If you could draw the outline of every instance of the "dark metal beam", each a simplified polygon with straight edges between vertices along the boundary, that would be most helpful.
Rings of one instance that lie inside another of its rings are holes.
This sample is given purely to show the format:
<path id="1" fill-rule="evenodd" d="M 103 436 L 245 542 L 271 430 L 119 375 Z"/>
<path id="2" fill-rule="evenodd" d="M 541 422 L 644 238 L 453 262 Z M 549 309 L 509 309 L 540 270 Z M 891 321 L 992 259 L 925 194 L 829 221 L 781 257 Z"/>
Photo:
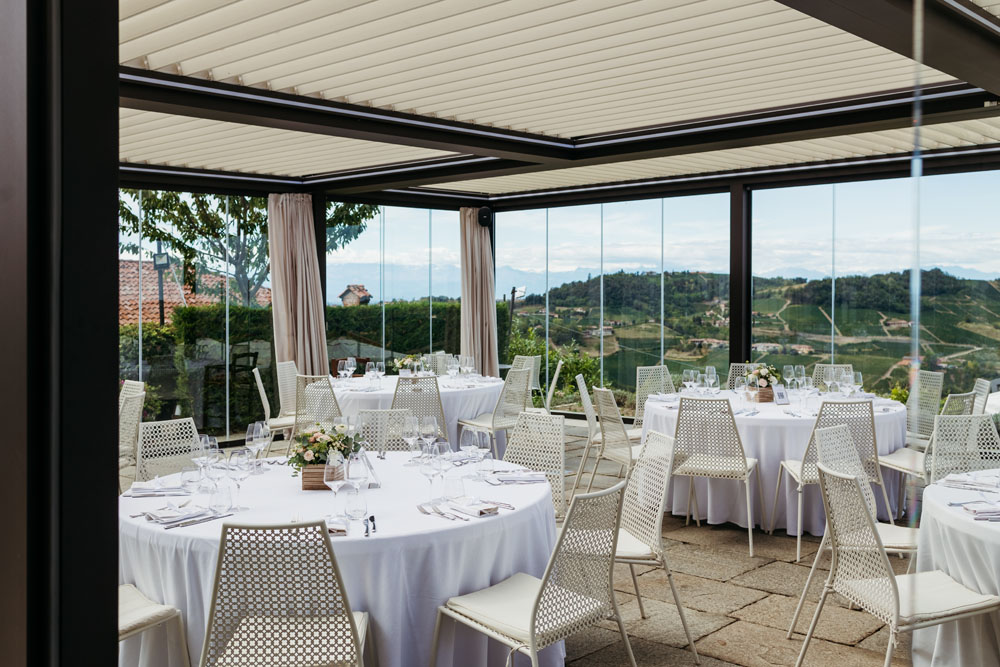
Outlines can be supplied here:
<path id="1" fill-rule="evenodd" d="M 967 3 L 952 0 L 926 0 L 924 15 L 924 64 L 1000 96 L 1000 31 L 996 22 L 989 23 L 984 12 L 969 14 Z M 778 0 L 783 4 L 857 36 L 907 57 L 913 57 L 913 0 Z"/>
<path id="2" fill-rule="evenodd" d="M 324 307 L 327 302 L 326 259 L 326 195 L 319 189 L 311 193 L 315 238 L 322 296 Z"/>
<path id="3" fill-rule="evenodd" d="M 730 362 L 739 363 L 750 359 L 751 346 L 752 280 L 751 206 L 752 193 L 745 183 L 738 181 L 730 182 L 730 293 L 729 297 L 730 311 L 729 321 L 730 325 Z"/>
<path id="4" fill-rule="evenodd" d="M 307 190 L 301 178 L 247 173 L 128 163 L 123 161 L 119 166 L 119 187 L 128 188 L 237 195 L 266 196 L 273 192 L 302 192 Z"/>

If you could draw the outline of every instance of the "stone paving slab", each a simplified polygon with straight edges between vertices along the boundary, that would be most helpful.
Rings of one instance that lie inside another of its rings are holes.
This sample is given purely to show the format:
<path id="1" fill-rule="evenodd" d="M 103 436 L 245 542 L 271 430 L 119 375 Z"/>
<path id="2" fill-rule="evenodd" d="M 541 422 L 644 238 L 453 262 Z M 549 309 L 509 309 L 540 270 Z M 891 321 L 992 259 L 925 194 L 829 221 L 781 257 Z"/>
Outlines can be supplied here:
<path id="1" fill-rule="evenodd" d="M 695 660 L 690 650 L 676 648 L 638 638 L 630 638 L 630 644 L 638 667 L 681 666 L 696 665 Z M 621 667 L 628 664 L 626 653 L 620 641 L 614 644 L 577 660 L 566 663 L 574 667 Z M 701 656 L 700 667 L 734 667 L 734 664 L 706 656 Z"/>
<path id="2" fill-rule="evenodd" d="M 704 525 L 700 527 L 693 524 L 672 531 L 671 538 L 677 540 L 715 548 L 722 550 L 749 553 L 749 541 L 746 529 L 732 524 L 716 525 Z M 755 529 L 754 534 L 754 555 L 789 562 L 795 562 L 795 537 L 770 535 Z M 802 562 L 810 564 L 818 547 L 818 543 L 802 541 Z"/>
<path id="3" fill-rule="evenodd" d="M 672 603 L 667 603 L 652 599 L 643 599 L 647 618 L 641 619 L 637 602 L 633 601 L 619 607 L 629 635 L 677 647 L 687 646 L 688 642 L 676 606 Z M 735 621 L 734 619 L 720 614 L 711 614 L 692 609 L 685 608 L 685 617 L 693 639 L 697 642 L 699 638 L 706 636 Z M 601 626 L 611 629 L 618 627 L 613 621 L 604 621 Z"/>
<path id="4" fill-rule="evenodd" d="M 720 551 L 714 548 L 691 544 L 683 544 L 667 550 L 666 556 L 673 571 L 721 581 L 727 581 L 739 575 L 770 563 L 770 559 L 759 557 L 749 557 L 748 552 L 736 552 Z"/>
<path id="5" fill-rule="evenodd" d="M 674 573 L 673 577 L 682 605 L 696 610 L 718 614 L 729 614 L 768 596 L 765 592 L 682 573 Z M 640 589 L 644 599 L 648 597 L 670 603 L 674 602 L 666 573 L 660 569 L 649 572 L 639 578 Z"/>
<path id="6" fill-rule="evenodd" d="M 835 605 L 825 604 L 814 634 L 817 638 L 843 644 L 856 645 L 876 632 L 883 624 L 880 620 L 864 611 L 854 611 Z M 786 631 L 793 615 L 798 599 L 779 595 L 771 595 L 765 599 L 736 611 L 732 615 L 741 620 Z M 813 617 L 817 605 L 815 600 L 807 600 L 804 604 L 795 629 L 799 633 L 805 634 Z"/>

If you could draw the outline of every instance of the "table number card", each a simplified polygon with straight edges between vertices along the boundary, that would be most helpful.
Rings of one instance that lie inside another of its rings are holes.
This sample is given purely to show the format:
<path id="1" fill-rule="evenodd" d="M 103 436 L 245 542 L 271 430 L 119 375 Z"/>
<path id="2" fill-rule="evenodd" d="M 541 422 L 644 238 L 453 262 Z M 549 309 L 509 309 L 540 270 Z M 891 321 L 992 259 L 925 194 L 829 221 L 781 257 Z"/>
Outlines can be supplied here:
<path id="1" fill-rule="evenodd" d="M 774 401 L 776 405 L 790 405 L 789 397 L 785 386 L 781 384 L 773 385 Z"/>

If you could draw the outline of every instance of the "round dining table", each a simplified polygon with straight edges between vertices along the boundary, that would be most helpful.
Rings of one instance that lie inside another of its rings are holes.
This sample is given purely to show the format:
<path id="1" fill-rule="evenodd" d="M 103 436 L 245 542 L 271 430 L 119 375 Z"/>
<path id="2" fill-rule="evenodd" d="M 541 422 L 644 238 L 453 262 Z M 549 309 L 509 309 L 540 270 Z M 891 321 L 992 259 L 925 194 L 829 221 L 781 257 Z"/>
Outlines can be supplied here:
<path id="1" fill-rule="evenodd" d="M 1000 486 L 997 493 L 986 493 L 931 484 L 924 488 L 918 536 L 917 572 L 941 570 L 971 590 L 984 594 L 1000 595 L 1000 522 L 978 521 L 960 506 L 949 506 L 949 502 L 960 503 L 985 499 L 1000 502 Z M 912 658 L 914 667 L 939 667 L 975 665 L 979 667 L 1000 667 L 1000 611 L 913 631 Z M 1000 469 L 975 473 L 978 480 L 991 479 L 1000 484 Z"/>
<path id="2" fill-rule="evenodd" d="M 438 377 L 442 406 L 447 424 L 448 438 L 453 447 L 457 448 L 460 434 L 458 424 L 459 419 L 471 419 L 494 410 L 504 383 L 500 378 L 471 375 L 445 376 Z M 391 408 L 398 377 L 393 374 L 373 383 L 369 378 L 355 377 L 344 379 L 331 377 L 338 403 L 344 415 L 353 416 L 362 410 L 387 409 Z M 505 443 L 504 433 L 500 432 L 497 437 L 498 456 L 502 456 Z"/>
<path id="3" fill-rule="evenodd" d="M 802 460 L 817 417 L 800 405 L 790 406 L 766 402 L 749 404 L 757 414 L 734 414 L 746 457 L 757 458 L 764 502 L 772 503 L 782 460 Z M 729 522 L 746 527 L 746 498 L 741 481 L 690 477 L 669 486 L 667 509 L 676 515 L 685 516 L 689 491 L 689 480 L 693 479 L 701 519 L 713 524 Z M 888 399 L 856 399 L 873 401 L 877 448 L 879 455 L 885 455 L 905 446 L 906 424 L 906 406 Z M 679 394 L 652 396 L 646 402 L 642 438 L 652 431 L 675 435 L 679 405 Z M 767 506 L 766 517 L 769 525 L 773 516 L 775 529 L 783 528 L 791 535 L 797 535 L 797 494 L 795 482 L 787 474 L 782 481 L 781 494 L 775 507 Z M 808 485 L 803 490 L 803 531 L 821 536 L 825 529 L 825 517 L 819 485 Z M 898 473 L 882 469 L 886 488 L 894 517 L 899 479 Z M 696 398 L 730 399 L 735 413 L 740 411 L 742 405 L 733 391 L 723 390 L 716 394 Z M 756 489 L 751 488 L 754 521 L 759 525 L 763 517 Z M 876 491 L 879 517 L 883 520 L 889 519 L 882 495 Z M 828 400 L 851 400 L 836 396 Z M 757 485 L 752 475 L 750 485 Z"/>
<path id="4" fill-rule="evenodd" d="M 450 597 L 481 590 L 521 571 L 541 578 L 556 540 L 554 508 L 549 483 L 493 486 L 482 480 L 464 479 L 466 495 L 511 505 L 513 510 L 501 508 L 497 515 L 460 521 L 420 513 L 416 504 L 428 501 L 430 486 L 406 452 L 389 452 L 385 460 L 370 456 L 382 488 L 366 489 L 368 513 L 375 516 L 376 532 L 366 536 L 361 522 L 352 522 L 347 536 L 330 536 L 352 610 L 368 612 L 381 667 L 427 666 L 437 610 Z M 238 503 L 246 509 L 224 518 L 170 530 L 137 514 L 187 499 L 179 497 L 121 497 L 119 501 L 119 584 L 132 583 L 148 598 L 181 609 L 192 664 L 198 664 L 207 626 L 222 526 L 224 522 L 265 525 L 322 519 L 335 510 L 335 495 L 329 491 L 303 491 L 293 469 L 283 464 L 264 463 L 262 473 L 244 480 Z M 507 648 L 469 628 L 445 620 L 441 628 L 439 666 L 504 665 Z M 152 667 L 181 664 L 178 654 L 170 655 L 169 623 L 121 642 L 118 665 Z M 561 642 L 542 651 L 542 665 L 561 665 L 565 655 Z M 455 467 L 446 475 L 466 478 L 473 466 Z M 191 506 L 208 505 L 207 495 L 194 494 Z M 162 486 L 176 486 L 179 481 L 177 475 L 162 478 Z M 511 466 L 497 461 L 498 470 Z"/>

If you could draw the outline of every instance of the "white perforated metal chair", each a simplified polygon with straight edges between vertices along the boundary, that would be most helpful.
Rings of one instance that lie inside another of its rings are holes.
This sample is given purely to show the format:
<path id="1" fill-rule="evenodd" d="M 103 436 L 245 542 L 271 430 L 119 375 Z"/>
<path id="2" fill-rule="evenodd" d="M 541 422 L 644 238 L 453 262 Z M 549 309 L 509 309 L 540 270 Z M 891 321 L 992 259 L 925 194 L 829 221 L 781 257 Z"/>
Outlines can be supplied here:
<path id="1" fill-rule="evenodd" d="M 438 428 L 438 437 L 448 439 L 448 430 L 440 394 L 440 390 L 437 377 L 400 377 L 397 381 L 391 405 L 391 409 L 409 410 L 414 417 L 421 418 L 430 416 L 435 418 Z"/>
<path id="2" fill-rule="evenodd" d="M 675 393 L 675 388 L 668 368 L 662 364 L 655 366 L 641 366 L 636 368 L 636 400 L 635 415 L 633 425 L 638 428 L 642 427 L 646 400 L 651 394 L 668 393 Z"/>
<path id="3" fill-rule="evenodd" d="M 624 423 L 612 390 L 595 387 L 593 393 L 597 413 L 600 436 L 596 443 L 598 447 L 596 460 L 588 488 L 588 492 L 592 489 L 601 460 L 605 459 L 620 465 L 619 475 L 627 474 L 640 450 L 641 429 L 634 429 L 631 435 Z"/>
<path id="4" fill-rule="evenodd" d="M 137 442 L 144 404 L 145 392 L 131 393 L 121 399 L 119 409 L 119 470 L 136 464 L 137 456 Z M 119 492 L 121 492 L 121 482 L 119 478 Z"/>
<path id="5" fill-rule="evenodd" d="M 519 414 L 525 410 L 525 396 L 530 394 L 529 386 L 531 371 L 530 367 L 518 370 L 513 369 L 509 370 L 493 411 L 488 413 L 484 413 L 472 419 L 460 419 L 458 423 L 463 429 L 471 429 L 489 434 L 494 457 L 497 457 L 496 435 L 501 432 L 505 433 L 515 426 Z"/>
<path id="6" fill-rule="evenodd" d="M 134 395 L 145 392 L 145 383 L 140 381 L 130 380 L 124 380 L 119 395 L 119 409 L 121 409 L 123 402 L 127 396 Z"/>
<path id="7" fill-rule="evenodd" d="M 974 406 L 972 414 L 984 414 L 990 391 L 990 381 L 980 378 L 975 380 L 973 391 L 975 397 Z"/>
<path id="8" fill-rule="evenodd" d="M 894 575 L 885 549 L 874 524 L 863 493 L 865 482 L 852 475 L 837 472 L 820 462 L 819 469 L 821 490 L 828 520 L 828 531 L 831 535 L 832 559 L 829 573 L 795 666 L 802 664 L 829 593 L 835 592 L 889 626 L 889 638 L 884 665 L 889 667 L 899 634 L 981 614 L 993 612 L 1000 609 L 1000 597 L 977 593 L 965 587 L 940 570 Z"/>
<path id="9" fill-rule="evenodd" d="M 318 426 L 331 432 L 335 425 L 335 419 L 343 416 L 329 375 L 308 376 L 299 374 L 296 378 L 296 404 L 297 408 L 293 430 L 286 449 L 286 456 L 290 453 L 295 436 L 307 428 Z"/>
<path id="10" fill-rule="evenodd" d="M 926 446 L 932 434 L 934 425 L 934 418 L 939 414 L 940 402 L 943 389 L 944 373 L 920 370 L 917 374 L 907 400 L 907 446 L 923 450 Z"/>
<path id="11" fill-rule="evenodd" d="M 276 370 L 278 386 L 279 408 L 278 417 L 292 416 L 296 413 L 297 381 L 298 371 L 294 361 L 276 362 Z"/>
<path id="12" fill-rule="evenodd" d="M 402 437 L 404 424 L 407 417 L 412 417 L 413 413 L 407 409 L 386 409 L 384 410 L 360 410 L 358 414 L 359 429 L 367 444 L 368 450 L 382 453 L 386 451 L 408 451 L 408 446 Z"/>
<path id="13" fill-rule="evenodd" d="M 700 662 L 667 560 L 662 538 L 662 527 L 673 446 L 673 437 L 651 430 L 627 481 L 615 558 L 616 563 L 628 564 L 641 617 L 647 618 L 642 600 L 635 569 L 636 565 L 662 567 L 665 571 L 684 631 L 696 663 Z"/>
<path id="14" fill-rule="evenodd" d="M 442 376 L 448 376 L 448 360 L 450 355 L 442 352 L 431 354 L 432 369 L 435 375 Z"/>
<path id="15" fill-rule="evenodd" d="M 974 414 L 974 410 L 976 398 L 975 392 L 970 392 L 959 394 L 949 394 L 946 398 L 940 413 L 942 415 L 970 415 Z"/>
<path id="16" fill-rule="evenodd" d="M 746 456 L 729 401 L 725 399 L 702 399 L 681 397 L 674 442 L 674 456 L 672 462 L 671 477 L 689 476 L 689 489 L 686 524 L 690 522 L 692 498 L 696 522 L 700 527 L 700 517 L 694 485 L 694 477 L 737 480 L 743 483 L 745 488 L 750 557 L 753 557 L 753 510 L 749 485 L 750 477 L 757 471 L 756 482 L 761 510 L 760 524 L 762 528 L 767 525 L 757 459 Z"/>
<path id="17" fill-rule="evenodd" d="M 824 401 L 821 406 L 802 460 L 782 460 L 776 485 L 769 532 L 773 532 L 776 516 L 782 478 L 785 471 L 796 482 L 797 499 L 796 562 L 801 559 L 802 512 L 803 492 L 805 486 L 819 484 L 817 466 L 818 459 L 815 442 L 815 430 L 846 423 L 858 442 L 866 443 L 864 447 L 866 456 L 870 456 L 873 451 L 877 453 L 877 445 L 875 440 L 874 419 L 870 402 L 842 402 Z M 879 476 L 876 482 L 882 488 L 887 510 L 890 514 L 890 523 L 892 519 L 884 484 Z"/>
<path id="18" fill-rule="evenodd" d="M 558 381 L 564 361 L 560 359 L 557 364 L 555 371 L 550 381 L 543 408 L 537 408 L 531 407 L 526 410 L 527 412 L 551 414 L 551 407 L 553 397 L 558 385 Z"/>
<path id="19" fill-rule="evenodd" d="M 316 521 L 282 525 L 223 525 L 206 635 L 201 658 L 202 667 L 233 667 L 251 665 L 364 665 L 366 651 L 375 663 L 372 627 L 367 612 L 352 612 L 325 522 Z"/>
<path id="20" fill-rule="evenodd" d="M 620 525 L 624 481 L 608 489 L 574 497 L 546 570 L 541 579 L 521 572 L 486 589 L 449 599 L 438 611 L 429 666 L 435 667 L 442 617 L 448 617 L 488 636 L 510 648 L 510 655 L 516 652 L 529 656 L 532 667 L 538 667 L 538 652 L 545 647 L 596 625 L 601 621 L 611 619 L 616 621 L 631 665 L 636 665 L 612 587 L 613 565 Z"/>
<path id="21" fill-rule="evenodd" d="M 295 425 L 295 416 L 291 415 L 272 418 L 270 405 L 262 380 L 259 369 L 255 367 L 252 371 L 255 379 L 264 412 L 266 422 L 272 434 L 281 432 L 285 439 L 290 439 L 291 433 Z"/>
<path id="22" fill-rule="evenodd" d="M 937 417 L 931 446 L 927 454 L 930 459 L 927 482 L 934 483 L 953 473 L 963 473 L 1000 468 L 1000 438 L 991 417 L 987 415 L 941 415 Z"/>
<path id="23" fill-rule="evenodd" d="M 745 378 L 748 372 L 758 364 L 755 363 L 730 363 L 728 372 L 726 389 L 735 391 L 737 378 Z"/>
<path id="24" fill-rule="evenodd" d="M 853 364 L 828 364 L 818 363 L 814 365 L 813 374 L 813 381 L 815 386 L 819 387 L 827 385 L 835 380 L 842 372 L 846 371 L 853 376 Z"/>
<path id="25" fill-rule="evenodd" d="M 816 448 L 820 463 L 839 473 L 851 475 L 861 483 L 866 511 L 872 518 L 874 527 L 887 551 L 900 556 L 909 556 L 909 570 L 913 568 L 917 548 L 918 530 L 914 528 L 888 523 L 876 522 L 876 505 L 869 478 L 850 429 L 845 423 L 815 430 Z M 786 636 L 791 638 L 820 559 L 830 545 L 830 532 L 828 523 L 815 557 Z"/>
<path id="26" fill-rule="evenodd" d="M 585 466 L 589 458 L 592 447 L 596 444 L 599 448 L 603 439 L 596 411 L 593 404 L 583 374 L 578 374 L 575 378 L 588 427 L 588 435 L 587 440 L 577 473 L 573 488 L 574 492 L 578 488 L 585 470 Z M 630 441 L 637 444 L 641 439 L 642 428 L 625 429 Z M 600 461 L 599 457 L 595 464 L 594 475 Z"/>
<path id="27" fill-rule="evenodd" d="M 140 423 L 136 460 L 136 481 L 148 481 L 156 477 L 180 472 L 184 466 L 191 464 L 190 457 L 193 445 L 198 441 L 198 434 L 193 418 Z"/>
<path id="28" fill-rule="evenodd" d="M 565 458 L 564 417 L 560 415 L 550 415 L 524 412 L 519 415 L 515 425 L 508 438 L 503 460 L 539 472 L 544 472 L 551 486 L 553 503 L 556 515 L 560 517 L 564 515 L 566 510 L 565 493 Z"/>
<path id="29" fill-rule="evenodd" d="M 172 632 L 175 636 L 171 639 L 176 645 L 176 651 L 180 656 L 180 660 L 183 665 L 191 665 L 182 615 L 178 608 L 154 602 L 145 596 L 132 584 L 118 585 L 118 642 L 122 641 L 156 627 L 169 623 L 173 625 Z"/>

